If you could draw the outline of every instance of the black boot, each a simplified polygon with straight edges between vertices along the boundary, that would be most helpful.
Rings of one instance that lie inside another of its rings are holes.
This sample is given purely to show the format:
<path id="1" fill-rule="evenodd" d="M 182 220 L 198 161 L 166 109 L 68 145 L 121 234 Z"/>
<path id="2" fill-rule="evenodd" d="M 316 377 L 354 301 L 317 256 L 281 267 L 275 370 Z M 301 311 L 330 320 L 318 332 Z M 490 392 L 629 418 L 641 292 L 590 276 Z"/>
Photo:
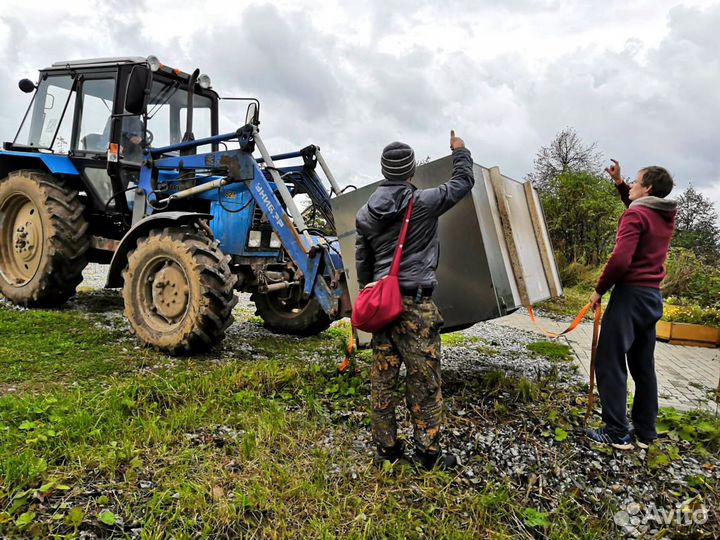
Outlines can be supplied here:
<path id="1" fill-rule="evenodd" d="M 423 468 L 427 470 L 431 470 L 437 467 L 444 470 L 456 468 L 458 464 L 456 456 L 452 454 L 447 454 L 440 452 L 434 454 L 425 452 L 417 448 L 414 455 L 415 462 Z"/>
<path id="2" fill-rule="evenodd" d="M 399 440 L 391 447 L 387 447 L 377 446 L 377 451 L 375 457 L 375 465 L 382 467 L 385 462 L 394 463 L 403 459 L 405 447 L 403 440 Z"/>

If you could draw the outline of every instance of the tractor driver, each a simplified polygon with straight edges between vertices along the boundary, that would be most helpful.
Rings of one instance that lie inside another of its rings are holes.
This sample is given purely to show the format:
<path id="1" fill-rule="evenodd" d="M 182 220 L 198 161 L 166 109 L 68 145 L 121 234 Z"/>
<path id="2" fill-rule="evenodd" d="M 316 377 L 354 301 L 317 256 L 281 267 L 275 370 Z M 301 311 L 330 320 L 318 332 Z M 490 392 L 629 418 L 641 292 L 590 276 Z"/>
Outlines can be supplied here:
<path id="1" fill-rule="evenodd" d="M 136 162 L 141 162 L 143 153 L 142 142 L 144 128 L 142 120 L 140 116 L 128 116 L 123 118 L 121 135 L 120 150 L 125 160 Z"/>

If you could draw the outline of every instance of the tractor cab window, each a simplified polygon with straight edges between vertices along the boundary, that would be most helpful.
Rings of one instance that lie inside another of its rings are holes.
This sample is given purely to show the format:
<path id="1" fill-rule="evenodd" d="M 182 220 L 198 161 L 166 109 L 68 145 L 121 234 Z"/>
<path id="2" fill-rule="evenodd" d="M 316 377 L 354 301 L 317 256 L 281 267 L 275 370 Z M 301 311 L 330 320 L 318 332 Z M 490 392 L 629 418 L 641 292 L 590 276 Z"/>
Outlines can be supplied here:
<path id="1" fill-rule="evenodd" d="M 31 146 L 46 149 L 53 149 L 60 153 L 67 152 L 71 136 L 75 96 L 74 87 L 75 80 L 68 75 L 49 76 L 40 81 L 27 114 L 15 139 L 14 144 Z"/>
<path id="2" fill-rule="evenodd" d="M 82 108 L 79 137 L 79 151 L 107 152 L 110 138 L 115 81 L 112 77 L 105 79 L 91 79 L 83 81 L 82 90 Z"/>
<path id="3" fill-rule="evenodd" d="M 156 79 L 153 83 L 147 109 L 147 121 L 148 137 L 152 136 L 152 146 L 156 148 L 181 143 L 186 127 L 188 94 L 186 90 L 182 89 L 177 82 L 165 81 Z M 193 94 L 193 132 L 195 139 L 210 137 L 212 133 L 212 99 L 203 95 Z"/>
<path id="4" fill-rule="evenodd" d="M 80 160 L 83 164 L 81 168 L 83 175 L 86 179 L 88 188 L 94 192 L 96 199 L 108 209 L 110 201 L 115 208 L 116 202 L 111 200 L 114 191 L 111 178 L 108 174 L 104 161 L 89 159 L 93 154 L 106 155 L 111 136 L 114 95 L 116 83 L 114 77 L 108 75 L 102 78 L 89 78 L 82 81 L 82 85 L 79 90 L 81 103 L 76 155 L 87 158 Z"/>

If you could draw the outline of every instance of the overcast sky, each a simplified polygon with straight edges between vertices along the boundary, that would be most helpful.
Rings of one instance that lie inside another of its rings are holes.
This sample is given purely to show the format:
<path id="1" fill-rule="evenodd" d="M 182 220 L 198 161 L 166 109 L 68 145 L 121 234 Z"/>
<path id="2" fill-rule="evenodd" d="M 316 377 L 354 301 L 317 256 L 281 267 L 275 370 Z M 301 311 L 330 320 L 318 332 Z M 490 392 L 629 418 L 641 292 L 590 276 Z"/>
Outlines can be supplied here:
<path id="1" fill-rule="evenodd" d="M 440 158 L 448 153 L 448 130 L 454 128 L 472 151 L 475 161 L 486 166 L 498 165 L 505 174 L 521 180 L 531 169 L 535 152 L 565 126 L 572 126 L 586 143 L 596 142 L 603 154 L 620 160 L 628 177 L 644 165 L 661 164 L 672 171 L 680 190 L 692 182 L 720 205 L 720 53 L 720 3 L 697 1 L 604 1 L 505 0 L 501 2 L 393 0 L 367 1 L 197 2 L 118 0 L 95 2 L 4 1 L 0 20 L 0 128 L 3 140 L 12 140 L 30 97 L 17 89 L 17 80 L 37 77 L 37 69 L 59 60 L 94 57 L 156 54 L 163 63 L 189 72 L 196 67 L 209 75 L 220 96 L 257 96 L 261 101 L 261 133 L 273 154 L 315 144 L 320 146 L 341 184 L 363 184 L 379 178 L 379 150 L 392 139 L 411 143 L 419 157 Z M 231 131 L 242 123 L 244 112 L 233 106 L 223 116 L 223 127 Z"/>

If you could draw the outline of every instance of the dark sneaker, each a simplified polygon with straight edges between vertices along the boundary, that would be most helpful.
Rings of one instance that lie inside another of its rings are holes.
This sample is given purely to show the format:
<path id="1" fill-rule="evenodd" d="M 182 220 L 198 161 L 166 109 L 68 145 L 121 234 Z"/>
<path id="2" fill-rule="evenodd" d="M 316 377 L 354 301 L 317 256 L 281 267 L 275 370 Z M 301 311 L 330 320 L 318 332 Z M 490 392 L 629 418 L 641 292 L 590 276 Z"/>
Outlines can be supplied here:
<path id="1" fill-rule="evenodd" d="M 398 440 L 395 445 L 389 448 L 378 446 L 377 449 L 374 460 L 375 465 L 381 468 L 383 467 L 385 462 L 394 463 L 403 460 L 405 447 L 403 440 Z"/>
<path id="2" fill-rule="evenodd" d="M 586 429 L 586 436 L 593 441 L 597 443 L 610 445 L 615 448 L 621 450 L 631 450 L 633 447 L 633 437 L 629 433 L 621 438 L 610 434 L 604 428 L 594 429 Z"/>
<path id="3" fill-rule="evenodd" d="M 431 454 L 418 449 L 414 453 L 414 462 L 426 470 L 431 470 L 435 468 L 444 469 L 442 470 L 452 469 L 458 466 L 457 458 L 452 454 L 445 454 L 441 452 Z"/>

